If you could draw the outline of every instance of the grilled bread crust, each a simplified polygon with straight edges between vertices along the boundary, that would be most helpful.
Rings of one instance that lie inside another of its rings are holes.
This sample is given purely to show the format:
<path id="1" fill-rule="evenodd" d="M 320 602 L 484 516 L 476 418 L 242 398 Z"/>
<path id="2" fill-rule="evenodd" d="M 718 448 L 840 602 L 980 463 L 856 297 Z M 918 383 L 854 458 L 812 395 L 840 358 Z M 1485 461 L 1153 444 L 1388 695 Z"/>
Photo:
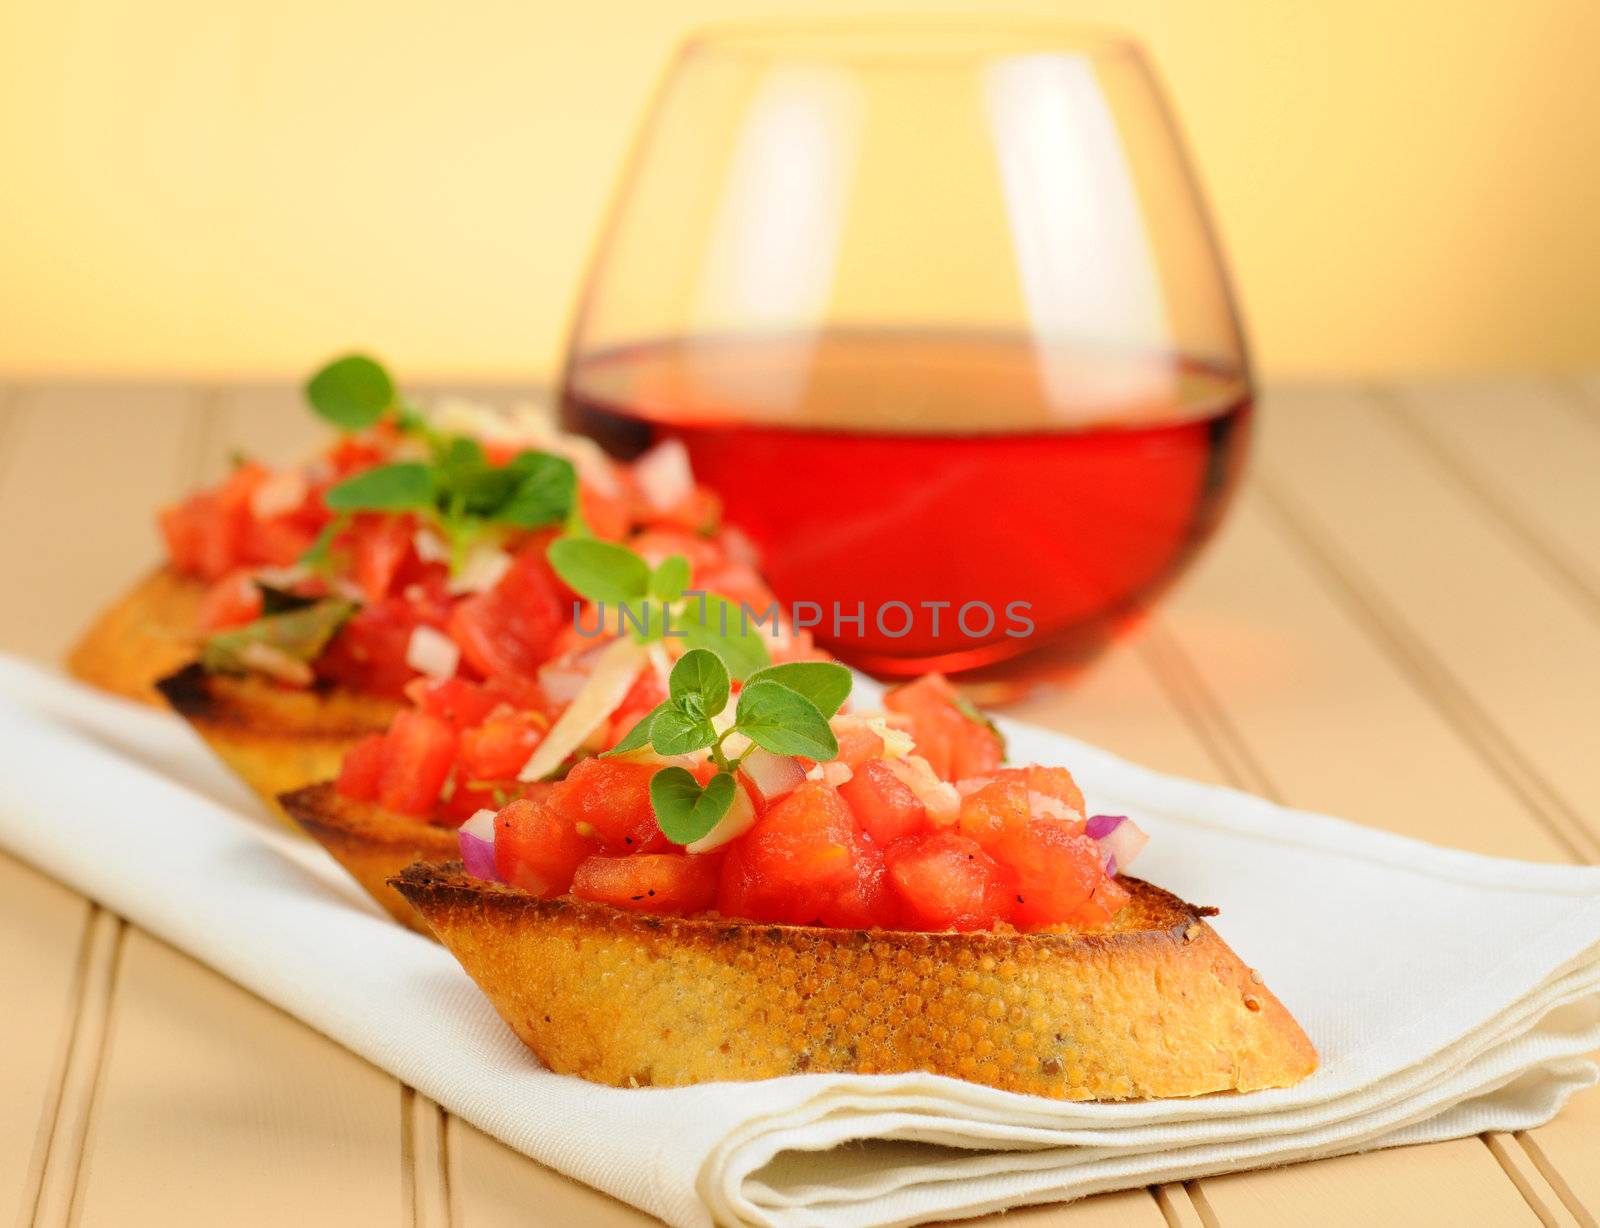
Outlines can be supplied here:
<path id="1" fill-rule="evenodd" d="M 545 899 L 464 875 L 459 866 L 418 863 L 391 880 L 462 964 L 514 1031 L 551 1070 L 617 1086 L 676 1085 L 816 1072 L 883 1073 L 925 1071 L 1019 1092 L 1071 1100 L 1179 1097 L 1291 1085 L 1316 1069 L 1316 1051 L 1292 1016 L 1201 918 L 1216 910 L 1196 908 L 1140 880 L 1124 878 L 1133 900 L 1107 931 L 1046 933 L 857 931 L 638 914 L 568 897 Z"/>
<path id="2" fill-rule="evenodd" d="M 156 683 L 163 698 L 190 724 L 216 754 L 277 813 L 287 818 L 277 801 L 280 794 L 337 777 L 345 754 L 364 736 L 385 731 L 400 705 L 396 702 L 339 688 L 300 689 L 282 686 L 260 677 L 212 674 L 192 662 Z"/>
<path id="3" fill-rule="evenodd" d="M 71 675 L 102 690 L 156 706 L 162 704 L 156 681 L 194 659 L 199 639 L 196 627 L 200 602 L 207 588 L 204 582 L 163 567 L 152 572 L 97 617 L 66 657 Z"/>
<path id="4" fill-rule="evenodd" d="M 432 939 L 432 929 L 388 881 L 416 862 L 446 863 L 460 856 L 456 831 L 341 796 L 330 780 L 286 793 L 278 799 L 286 813 L 308 834 L 318 841 L 382 907 L 399 921 Z"/>

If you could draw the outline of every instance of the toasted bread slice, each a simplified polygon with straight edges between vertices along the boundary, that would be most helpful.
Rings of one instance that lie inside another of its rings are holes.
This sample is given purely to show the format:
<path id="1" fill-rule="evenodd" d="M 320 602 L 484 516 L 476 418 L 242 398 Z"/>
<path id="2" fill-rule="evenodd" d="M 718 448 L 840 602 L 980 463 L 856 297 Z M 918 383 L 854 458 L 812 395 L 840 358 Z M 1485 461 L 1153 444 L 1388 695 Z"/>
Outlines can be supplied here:
<path id="1" fill-rule="evenodd" d="M 68 670 L 77 678 L 103 690 L 146 703 L 162 704 L 156 682 L 193 659 L 200 641 L 196 629 L 199 606 L 206 589 L 204 582 L 163 567 L 149 574 L 97 618 L 67 656 Z"/>
<path id="2" fill-rule="evenodd" d="M 282 686 L 261 677 L 213 674 L 193 662 L 156 683 L 162 696 L 200 735 L 213 751 L 280 815 L 284 814 L 277 800 L 280 794 L 337 777 L 345 754 L 364 736 L 385 731 L 400 704 L 340 688 L 300 689 Z"/>
<path id="3" fill-rule="evenodd" d="M 1291 1085 L 1316 1069 L 1316 1052 L 1293 1017 L 1201 918 L 1214 910 L 1197 908 L 1140 880 L 1123 878 L 1133 898 L 1108 931 L 1070 933 L 856 931 L 637 914 L 572 898 L 544 899 L 465 875 L 458 865 L 416 864 L 392 880 L 471 975 L 511 1027 L 550 1069 L 617 1086 L 674 1085 L 819 1072 L 883 1073 L 925 1071 L 1021 1092 L 1071 1100 L 1179 1097 Z"/>
<path id="4" fill-rule="evenodd" d="M 460 856 L 456 831 L 341 796 L 328 781 L 283 794 L 278 800 L 289 816 L 307 833 L 317 840 L 383 908 L 404 924 L 431 938 L 434 932 L 398 891 L 388 881 L 416 862 L 446 863 Z"/>

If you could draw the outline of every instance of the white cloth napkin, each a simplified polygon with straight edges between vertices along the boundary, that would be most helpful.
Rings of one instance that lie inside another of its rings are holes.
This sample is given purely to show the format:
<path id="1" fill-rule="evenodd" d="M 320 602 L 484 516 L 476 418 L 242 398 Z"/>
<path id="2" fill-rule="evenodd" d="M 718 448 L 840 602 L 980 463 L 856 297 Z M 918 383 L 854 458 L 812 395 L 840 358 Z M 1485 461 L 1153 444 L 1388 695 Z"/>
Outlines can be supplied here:
<path id="1" fill-rule="evenodd" d="M 1445 850 L 1141 769 L 1066 737 L 1009 724 L 1013 759 L 1069 764 L 1098 811 L 1131 814 L 1153 837 L 1138 872 L 1190 900 L 1223 906 L 1216 927 L 1299 1018 L 1323 1056 L 1320 1072 L 1295 1088 L 1246 1095 L 1120 1104 L 1063 1104 L 928 1076 L 808 1076 L 680 1089 L 610 1090 L 542 1070 L 443 950 L 383 918 L 320 850 L 272 826 L 174 720 L 93 694 L 43 670 L 0 657 L 0 845 L 193 955 L 529 1155 L 678 1225 L 901 1225 L 1296 1159 L 1540 1124 L 1597 1074 L 1584 1055 L 1600 1046 L 1600 869 L 1526 864 Z"/>

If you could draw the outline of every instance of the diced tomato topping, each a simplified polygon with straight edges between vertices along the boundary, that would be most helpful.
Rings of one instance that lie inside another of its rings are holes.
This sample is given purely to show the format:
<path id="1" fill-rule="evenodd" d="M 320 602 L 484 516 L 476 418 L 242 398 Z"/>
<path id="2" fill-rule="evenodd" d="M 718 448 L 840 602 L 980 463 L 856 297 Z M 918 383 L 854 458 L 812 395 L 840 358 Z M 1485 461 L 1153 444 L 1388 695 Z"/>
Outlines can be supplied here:
<path id="1" fill-rule="evenodd" d="M 881 847 L 926 828 L 926 814 L 924 806 L 914 793 L 886 763 L 878 759 L 865 762 L 855 769 L 851 779 L 839 787 L 839 793 L 850 807 L 861 829 Z"/>
<path id="2" fill-rule="evenodd" d="M 707 488 L 697 486 L 676 504 L 662 512 L 654 513 L 651 518 L 660 523 L 680 526 L 693 532 L 700 533 L 714 530 L 721 519 L 722 507 L 720 498 Z"/>
<path id="3" fill-rule="evenodd" d="M 596 850 L 595 842 L 579 834 L 571 820 L 550 795 L 513 801 L 498 813 L 495 823 L 495 853 L 497 874 L 504 881 L 538 896 L 560 895 L 569 889 L 576 867 Z"/>
<path id="4" fill-rule="evenodd" d="M 376 799 L 385 758 L 385 734 L 372 734 L 363 738 L 345 755 L 335 787 L 340 794 L 353 800 L 372 801 Z"/>
<path id="5" fill-rule="evenodd" d="M 413 551 L 414 523 L 412 517 L 389 514 L 367 513 L 356 516 L 347 533 L 341 535 L 341 545 L 348 549 L 351 577 L 369 602 L 379 602 L 390 594 L 395 578 Z"/>
<path id="6" fill-rule="evenodd" d="M 386 459 L 392 446 L 393 430 L 388 430 L 363 436 L 346 434 L 341 436 L 325 455 L 337 475 L 341 478 L 373 466 Z"/>
<path id="7" fill-rule="evenodd" d="M 655 765 L 614 759 L 590 758 L 579 761 L 551 793 L 553 802 L 581 833 L 592 833 L 609 853 L 652 852 L 668 847 L 669 843 L 657 824 L 649 794 L 650 779 L 658 769 Z"/>
<path id="8" fill-rule="evenodd" d="M 854 770 L 870 760 L 878 759 L 882 756 L 884 747 L 882 738 L 861 722 L 852 721 L 836 732 L 838 748 L 837 760 Z"/>
<path id="9" fill-rule="evenodd" d="M 458 826 L 482 809 L 498 810 L 521 796 L 521 788 L 516 781 L 488 781 L 468 776 L 458 764 L 452 771 L 443 799 L 428 818 L 444 826 Z"/>
<path id="10" fill-rule="evenodd" d="M 470 780 L 497 780 L 514 778 L 526 763 L 550 726 L 549 721 L 540 712 L 520 711 L 492 717 L 460 734 L 459 762 L 465 777 Z"/>
<path id="11" fill-rule="evenodd" d="M 442 620 L 437 612 L 398 596 L 364 606 L 351 617 L 314 665 L 321 678 L 366 693 L 395 698 L 403 698 L 406 686 L 419 675 L 405 660 L 413 631 L 420 625 L 439 626 Z"/>
<path id="12" fill-rule="evenodd" d="M 819 781 L 807 781 L 778 801 L 742 838 L 734 842 L 726 859 L 717 908 L 727 916 L 795 924 L 833 924 L 840 911 L 856 911 L 854 894 L 860 890 L 862 875 L 858 862 L 863 850 L 852 814 L 835 789 Z"/>
<path id="13" fill-rule="evenodd" d="M 917 753 L 925 757 L 941 779 L 953 781 L 994 771 L 1003 760 L 1003 745 L 998 735 L 987 724 L 964 713 L 957 691 L 942 675 L 930 674 L 908 684 L 888 690 L 884 700 L 886 708 L 910 717 Z"/>
<path id="14" fill-rule="evenodd" d="M 609 741 L 612 745 L 618 742 L 641 720 L 667 699 L 667 691 L 655 669 L 646 665 L 612 716 L 609 729 Z"/>
<path id="15" fill-rule="evenodd" d="M 1012 916 L 1012 898 L 999 865 L 975 841 L 946 831 L 929 836 L 907 840 L 891 848 L 887 853 L 888 879 L 908 922 L 916 928 L 968 930 L 987 928 Z"/>
<path id="16" fill-rule="evenodd" d="M 384 736 L 383 758 L 375 800 L 385 808 L 403 813 L 422 815 L 433 809 L 455 760 L 456 736 L 445 722 L 416 710 L 401 710 Z"/>
<path id="17" fill-rule="evenodd" d="M 710 907 L 716 899 L 720 857 L 656 853 L 616 857 L 592 855 L 578 865 L 572 881 L 573 895 L 634 911 L 679 915 L 702 911 Z"/>
<path id="18" fill-rule="evenodd" d="M 461 649 L 465 662 L 481 676 L 491 678 L 507 674 L 535 677 L 539 666 L 549 658 L 549 651 L 561 631 L 570 624 L 570 608 L 563 588 L 544 556 L 549 535 L 538 535 L 520 550 L 508 571 L 492 589 L 467 598 L 457 605 L 449 621 L 449 631 Z"/>
<path id="19" fill-rule="evenodd" d="M 641 555 L 653 568 L 672 555 L 681 555 L 689 561 L 693 577 L 724 563 L 722 552 L 716 543 L 700 535 L 675 528 L 652 527 L 636 535 L 629 543 L 630 548 Z"/>
<path id="20" fill-rule="evenodd" d="M 217 582 L 204 594 L 197 612 L 197 621 L 201 632 L 208 633 L 246 624 L 261 616 L 263 607 L 263 599 L 261 591 L 247 571 L 237 571 Z"/>
<path id="21" fill-rule="evenodd" d="M 606 540 L 619 541 L 626 537 L 631 527 L 631 516 L 626 498 L 601 494 L 590 485 L 581 483 L 579 490 L 579 509 L 584 522 L 594 536 Z"/>
<path id="22" fill-rule="evenodd" d="M 1026 782 L 1019 779 L 996 779 L 962 798 L 958 821 L 959 833 L 987 847 L 1010 831 L 1018 830 L 1027 824 L 1032 816 Z"/>
<path id="23" fill-rule="evenodd" d="M 1013 894 L 1015 923 L 1028 928 L 1071 922 L 1100 923 L 1110 918 L 1093 904 L 1096 890 L 1105 880 L 1102 855 L 1094 841 L 1082 834 L 1075 823 L 1039 818 L 1003 835 L 991 848 Z"/>
<path id="24" fill-rule="evenodd" d="M 489 781 L 474 779 L 468 780 L 458 765 L 453 772 L 443 799 L 429 819 L 439 825 L 457 827 L 482 809 L 497 811 L 514 801 L 526 798 L 546 798 L 553 786 L 550 782 L 522 782 L 512 779 Z"/>
<path id="25" fill-rule="evenodd" d="M 421 710 L 444 721 L 458 732 L 482 722 L 503 700 L 487 688 L 458 677 L 424 684 L 419 692 L 408 692 Z"/>
<path id="26" fill-rule="evenodd" d="M 1057 800 L 1081 815 L 1085 812 L 1085 801 L 1081 790 L 1068 770 L 1060 767 L 1049 767 L 1035 764 L 1020 768 L 1004 768 L 992 773 L 993 779 L 1022 781 L 1029 790 Z"/>

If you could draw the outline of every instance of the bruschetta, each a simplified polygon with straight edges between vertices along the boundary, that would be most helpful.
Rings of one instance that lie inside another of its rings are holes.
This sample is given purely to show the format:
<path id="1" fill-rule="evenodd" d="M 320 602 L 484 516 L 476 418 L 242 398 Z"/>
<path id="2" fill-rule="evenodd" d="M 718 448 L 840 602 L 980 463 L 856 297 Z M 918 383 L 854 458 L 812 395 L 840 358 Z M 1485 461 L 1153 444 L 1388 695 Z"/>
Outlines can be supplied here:
<path id="1" fill-rule="evenodd" d="M 1070 1100 L 1178 1096 L 1289 1085 L 1315 1069 L 1316 1053 L 1289 1013 L 1205 922 L 1210 914 L 1126 874 L 1145 838 L 1126 817 L 1091 814 L 1070 771 L 1047 766 L 1004 767 L 1000 736 L 942 677 L 930 676 L 888 692 L 883 713 L 842 712 L 849 674 L 823 662 L 776 665 L 739 679 L 692 650 L 674 664 L 663 700 L 613 722 L 607 752 L 585 755 L 466 818 L 456 833 L 387 812 L 370 800 L 369 765 L 284 800 L 294 814 L 398 918 L 427 928 L 453 952 L 512 1028 L 551 1069 L 619 1086 L 666 1085 L 824 1071 L 924 1071 Z"/>
<path id="2" fill-rule="evenodd" d="M 610 460 L 590 441 L 561 434 L 535 411 L 501 412 L 453 400 L 425 410 L 404 403 L 381 366 L 353 356 L 328 365 L 306 387 L 314 408 L 339 431 L 328 450 L 304 465 L 278 470 L 241 460 L 223 482 L 161 512 L 168 562 L 98 619 L 68 659 L 75 674 L 96 685 L 140 700 L 158 696 L 187 720 L 222 759 L 273 806 L 279 793 L 337 775 L 348 752 L 391 728 L 418 690 L 448 680 L 498 681 L 497 700 L 558 717 L 603 619 L 575 620 L 581 596 L 551 557 L 554 543 L 616 547 L 641 579 L 635 603 L 665 605 L 663 585 L 764 606 L 771 602 L 742 539 L 720 525 L 716 498 L 694 483 L 682 445 L 668 443 L 627 464 Z M 802 635 L 789 641 L 796 652 L 807 652 Z"/>

